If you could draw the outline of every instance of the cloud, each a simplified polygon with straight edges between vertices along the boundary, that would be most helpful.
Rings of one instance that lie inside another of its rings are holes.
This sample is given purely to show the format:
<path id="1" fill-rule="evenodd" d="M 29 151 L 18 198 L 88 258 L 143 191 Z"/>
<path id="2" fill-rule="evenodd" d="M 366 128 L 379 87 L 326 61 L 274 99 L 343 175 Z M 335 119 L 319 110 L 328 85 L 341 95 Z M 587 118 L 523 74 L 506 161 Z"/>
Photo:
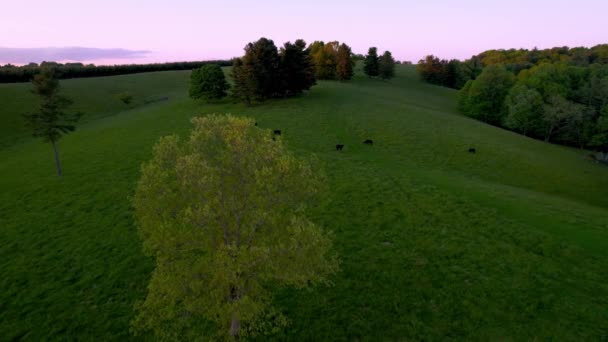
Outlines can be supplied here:
<path id="1" fill-rule="evenodd" d="M 39 48 L 12 48 L 0 47 L 0 62 L 18 64 L 26 64 L 32 62 L 39 63 L 43 61 L 53 61 L 62 62 L 66 61 L 85 62 L 98 60 L 117 59 L 131 59 L 140 58 L 148 56 L 151 52 L 142 50 L 114 49 L 75 47 L 61 47 Z"/>

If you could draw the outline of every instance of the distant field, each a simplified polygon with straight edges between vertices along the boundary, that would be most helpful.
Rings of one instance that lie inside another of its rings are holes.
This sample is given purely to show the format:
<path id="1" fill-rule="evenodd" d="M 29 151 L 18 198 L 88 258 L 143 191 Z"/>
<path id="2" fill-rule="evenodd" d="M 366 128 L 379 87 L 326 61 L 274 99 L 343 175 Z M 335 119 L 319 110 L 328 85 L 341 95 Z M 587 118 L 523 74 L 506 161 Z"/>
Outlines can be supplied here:
<path id="1" fill-rule="evenodd" d="M 358 77 L 350 83 L 320 82 L 310 93 L 295 99 L 279 100 L 248 108 L 227 100 L 210 106 L 187 99 L 188 72 L 166 72 L 63 81 L 64 89 L 86 115 L 78 131 L 60 142 L 65 174 L 61 180 L 54 176 L 51 147 L 29 137 L 21 123 L 19 113 L 35 104 L 25 84 L 0 86 L 0 340 L 127 340 L 134 301 L 144 299 L 152 263 L 142 252 L 129 203 L 142 162 L 150 158 L 152 145 L 164 134 L 188 132 L 192 116 L 223 112 L 254 117 L 262 128 L 282 129 L 285 142 L 300 155 L 318 154 L 329 177 L 330 194 L 310 213 L 316 222 L 335 233 L 335 246 L 343 261 L 333 287 L 302 291 L 283 290 L 277 294 L 276 303 L 292 321 L 286 332 L 272 337 L 278 340 L 602 340 L 608 333 L 608 168 L 588 161 L 584 151 L 546 144 L 463 117 L 455 111 L 455 91 L 420 83 L 412 66 L 398 66 L 396 78 L 389 82 Z M 129 109 L 114 97 L 123 90 L 133 93 L 136 103 Z M 145 100 L 168 96 L 170 100 L 143 105 Z M 367 138 L 375 140 L 373 148 L 360 143 Z M 334 151 L 337 143 L 346 144 L 343 152 Z M 467 153 L 468 147 L 476 147 L 476 154 Z"/>
<path id="2" fill-rule="evenodd" d="M 70 110 L 84 113 L 83 122 L 89 122 L 107 116 L 114 115 L 132 107 L 157 100 L 164 96 L 183 98 L 187 96 L 184 89 L 189 81 L 190 71 L 177 71 L 173 72 L 157 72 L 123 76 L 103 77 L 63 81 L 61 83 L 65 95 L 76 101 Z M 2 123 L 0 127 L 0 147 L 11 145 L 28 137 L 29 133 L 23 124 L 22 114 L 35 110 L 38 103 L 37 98 L 30 92 L 31 86 L 29 82 L 19 84 L 0 84 L 0 119 Z M 118 94 L 128 92 L 134 97 L 133 105 L 127 106 L 118 99 Z"/>

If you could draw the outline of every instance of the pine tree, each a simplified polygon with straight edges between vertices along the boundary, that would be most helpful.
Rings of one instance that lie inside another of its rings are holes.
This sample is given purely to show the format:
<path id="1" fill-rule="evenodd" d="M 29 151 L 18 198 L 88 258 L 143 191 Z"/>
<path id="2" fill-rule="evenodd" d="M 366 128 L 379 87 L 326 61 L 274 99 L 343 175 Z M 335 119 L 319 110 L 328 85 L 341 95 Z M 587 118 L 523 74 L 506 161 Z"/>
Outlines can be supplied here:
<path id="1" fill-rule="evenodd" d="M 375 47 L 370 47 L 364 61 L 364 73 L 370 77 L 375 77 L 379 75 L 379 59 L 377 53 L 377 48 Z"/>
<path id="2" fill-rule="evenodd" d="M 343 43 L 338 47 L 337 58 L 336 74 L 338 80 L 342 81 L 351 80 L 354 74 L 354 61 L 352 57 L 352 51 L 350 47 L 344 43 Z"/>
<path id="3" fill-rule="evenodd" d="M 385 51 L 383 55 L 380 57 L 378 62 L 379 76 L 384 80 L 393 78 L 395 73 L 395 61 L 390 51 Z"/>
<path id="4" fill-rule="evenodd" d="M 249 65 L 245 66 L 241 58 L 235 58 L 233 62 L 232 74 L 234 85 L 232 88 L 232 96 L 235 100 L 244 102 L 247 106 L 251 105 L 252 100 L 255 95 L 254 89 L 253 78 L 251 74 L 251 66 Z"/>
<path id="5" fill-rule="evenodd" d="M 280 93 L 280 78 L 279 67 L 280 61 L 277 48 L 272 40 L 261 38 L 257 42 L 249 43 L 245 48 L 245 55 L 242 59 L 244 68 L 248 71 L 246 75 L 251 78 L 251 82 L 253 86 L 254 99 L 260 101 L 270 98 Z"/>
<path id="6" fill-rule="evenodd" d="M 310 55 L 309 50 L 307 50 L 305 41 L 299 39 L 293 44 L 289 42 L 285 43 L 279 54 L 280 56 L 281 83 L 281 90 L 283 94 L 287 96 L 296 95 L 303 91 L 308 90 L 316 83 L 314 64 Z"/>

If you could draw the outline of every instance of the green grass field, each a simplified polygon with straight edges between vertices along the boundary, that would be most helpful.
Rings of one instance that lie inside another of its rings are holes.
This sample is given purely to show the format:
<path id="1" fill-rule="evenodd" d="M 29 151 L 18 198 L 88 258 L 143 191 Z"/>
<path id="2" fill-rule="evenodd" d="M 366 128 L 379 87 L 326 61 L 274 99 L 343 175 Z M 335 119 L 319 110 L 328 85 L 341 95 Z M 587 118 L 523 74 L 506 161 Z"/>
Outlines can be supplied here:
<path id="1" fill-rule="evenodd" d="M 271 337 L 278 340 L 600 340 L 608 338 L 608 167 L 589 162 L 586 152 L 540 142 L 463 117 L 455 111 L 455 91 L 420 83 L 412 67 L 400 66 L 395 79 L 389 82 L 358 77 L 350 83 L 321 82 L 304 96 L 247 107 L 226 101 L 210 105 L 187 99 L 188 72 L 168 72 L 62 81 L 66 93 L 86 115 L 78 131 L 60 142 L 65 177 L 55 177 L 51 146 L 28 137 L 18 114 L 36 105 L 25 84 L 0 86 L 0 340 L 127 340 L 134 301 L 144 298 L 153 262 L 143 255 L 129 204 L 142 162 L 151 157 L 151 148 L 160 136 L 172 133 L 187 134 L 192 116 L 210 113 L 229 113 L 254 117 L 261 127 L 283 130 L 283 140 L 301 156 L 318 154 L 329 177 L 329 196 L 310 211 L 314 220 L 335 233 L 335 246 L 342 260 L 341 271 L 334 277 L 335 286 L 307 291 L 280 290 L 274 300 L 292 322 L 283 333 Z M 128 109 L 114 97 L 123 90 L 134 94 L 136 103 Z M 168 95 L 170 100 L 144 105 L 144 101 Z M 375 140 L 373 148 L 360 143 L 367 138 Z M 347 145 L 341 153 L 333 149 L 338 142 Z M 468 154 L 468 147 L 476 147 L 477 154 Z"/>

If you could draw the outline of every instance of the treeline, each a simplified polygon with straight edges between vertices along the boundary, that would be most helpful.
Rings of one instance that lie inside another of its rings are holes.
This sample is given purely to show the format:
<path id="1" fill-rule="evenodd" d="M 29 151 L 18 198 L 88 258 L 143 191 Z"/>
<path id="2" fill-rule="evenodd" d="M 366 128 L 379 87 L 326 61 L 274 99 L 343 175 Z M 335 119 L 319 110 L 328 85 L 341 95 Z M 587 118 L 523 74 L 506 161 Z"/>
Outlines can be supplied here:
<path id="1" fill-rule="evenodd" d="M 305 41 L 300 39 L 294 43 L 288 42 L 279 50 L 271 39 L 261 38 L 257 41 L 247 44 L 244 56 L 233 60 L 232 76 L 233 80 L 232 97 L 245 103 L 260 102 L 270 98 L 293 96 L 301 93 L 316 84 L 316 78 L 315 65 L 312 59 L 310 49 L 307 49 Z"/>
<path id="2" fill-rule="evenodd" d="M 446 87 L 457 89 L 461 89 L 468 80 L 475 79 L 478 74 L 481 73 L 482 67 L 477 59 L 473 59 L 462 62 L 456 59 L 449 60 L 441 59 L 433 55 L 429 55 L 422 60 L 420 60 L 416 66 L 417 71 L 421 79 L 429 83 Z"/>
<path id="3" fill-rule="evenodd" d="M 190 96 L 196 99 L 213 100 L 222 98 L 228 95 L 229 88 L 232 99 L 249 104 L 264 101 L 271 98 L 288 97 L 297 95 L 310 89 L 319 80 L 330 80 L 349 81 L 354 75 L 354 68 L 356 59 L 367 59 L 369 56 L 355 55 L 347 44 L 334 41 L 328 42 L 316 41 L 308 46 L 304 40 L 298 39 L 293 43 L 287 42 L 279 50 L 272 40 L 265 38 L 246 44 L 244 56 L 233 59 L 231 75 L 233 82 L 232 87 L 228 84 L 221 70 L 219 65 L 208 65 L 192 71 L 190 87 Z M 385 63 L 393 63 L 392 67 L 384 66 L 384 72 L 380 76 L 386 78 L 392 77 L 394 73 L 394 60 L 388 51 L 384 59 Z M 380 63 L 382 69 L 382 57 Z"/>
<path id="4" fill-rule="evenodd" d="M 421 78 L 430 83 L 460 89 L 459 108 L 464 114 L 490 124 L 512 130 L 531 137 L 565 145 L 608 151 L 608 45 L 598 45 L 591 48 L 575 48 L 561 47 L 543 50 L 533 49 L 489 50 L 462 62 L 458 60 L 442 60 L 434 56 L 428 56 L 419 62 L 417 69 Z"/>
<path id="5" fill-rule="evenodd" d="M 562 47 L 541 50 L 537 49 L 529 50 L 525 49 L 493 50 L 486 51 L 463 62 L 458 60 L 445 60 L 432 55 L 426 57 L 418 62 L 417 69 L 422 79 L 430 83 L 457 89 L 462 88 L 467 81 L 476 79 L 485 67 L 492 65 L 503 65 L 506 69 L 515 74 L 541 64 L 552 63 L 564 63 L 568 65 L 584 67 L 594 64 L 608 64 L 608 44 L 595 46 L 591 48 L 579 47 L 574 48 Z"/>
<path id="6" fill-rule="evenodd" d="M 528 136 L 551 142 L 584 148 L 590 148 L 604 152 L 608 151 L 608 64 L 594 64 L 586 66 L 576 66 L 566 62 L 550 63 L 546 62 L 528 69 L 520 71 L 517 76 L 504 65 L 496 64 L 485 67 L 480 75 L 474 80 L 469 80 L 460 91 L 459 104 L 460 110 L 467 115 L 485 122 L 512 130 Z"/>
<path id="7" fill-rule="evenodd" d="M 33 63 L 23 66 L 16 66 L 10 65 L 0 66 L 0 83 L 7 83 L 28 82 L 32 80 L 35 75 L 40 73 L 43 68 L 52 68 L 60 79 L 80 78 L 121 75 L 148 72 L 161 71 L 190 70 L 196 69 L 208 64 L 217 64 L 221 66 L 229 66 L 232 62 L 228 60 L 216 60 L 212 61 L 182 62 L 164 63 L 98 66 L 92 64 L 72 63 L 63 64 L 52 62 L 43 62 L 40 64 Z"/>

